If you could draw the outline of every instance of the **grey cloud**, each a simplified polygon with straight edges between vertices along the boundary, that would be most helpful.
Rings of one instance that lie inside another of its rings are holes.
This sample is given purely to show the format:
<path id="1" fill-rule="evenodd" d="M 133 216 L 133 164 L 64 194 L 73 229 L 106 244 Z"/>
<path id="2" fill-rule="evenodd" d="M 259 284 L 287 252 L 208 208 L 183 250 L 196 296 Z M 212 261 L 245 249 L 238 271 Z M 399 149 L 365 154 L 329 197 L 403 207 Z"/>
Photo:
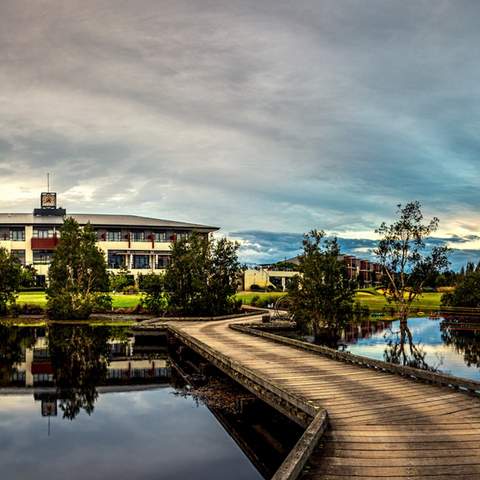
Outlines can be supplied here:
<path id="1" fill-rule="evenodd" d="M 371 229 L 392 215 L 397 202 L 421 199 L 428 214 L 438 215 L 449 231 L 460 227 L 475 233 L 479 227 L 478 123 L 480 118 L 480 65 L 475 47 L 480 39 L 477 23 L 480 5 L 473 1 L 313 1 L 152 1 L 87 0 L 80 2 L 5 0 L 0 8 L 0 107 L 0 181 L 31 192 L 13 201 L 0 200 L 0 208 L 31 209 L 46 171 L 52 171 L 55 185 L 70 210 L 120 211 L 218 224 L 228 231 L 249 230 L 304 231 L 314 227 L 340 232 Z"/>

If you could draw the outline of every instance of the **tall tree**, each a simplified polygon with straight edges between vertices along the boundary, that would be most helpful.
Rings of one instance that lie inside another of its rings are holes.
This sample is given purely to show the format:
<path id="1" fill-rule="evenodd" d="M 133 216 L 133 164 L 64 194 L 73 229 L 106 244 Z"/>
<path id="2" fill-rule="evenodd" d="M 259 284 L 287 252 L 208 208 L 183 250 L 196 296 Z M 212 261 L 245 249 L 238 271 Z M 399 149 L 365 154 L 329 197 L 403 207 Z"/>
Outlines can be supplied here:
<path id="1" fill-rule="evenodd" d="M 97 247 L 95 233 L 89 224 L 82 228 L 73 218 L 67 218 L 61 230 L 61 238 L 52 260 L 49 271 L 49 285 L 47 290 L 48 302 L 48 313 L 51 318 L 58 319 L 87 319 L 95 308 L 107 309 L 111 307 L 111 297 L 107 294 L 109 287 L 106 261 L 103 252 Z"/>
<path id="2" fill-rule="evenodd" d="M 438 229 L 439 219 L 435 217 L 427 223 L 424 223 L 419 201 L 409 202 L 404 206 L 398 204 L 397 219 L 392 224 L 388 225 L 384 222 L 376 231 L 381 237 L 375 252 L 383 268 L 385 283 L 384 293 L 388 301 L 395 305 L 400 319 L 405 321 L 410 314 L 413 302 L 422 294 L 425 283 L 431 276 L 447 269 L 448 265 L 448 248 L 444 246 L 436 246 L 429 250 L 425 242 L 426 238 Z"/>
<path id="3" fill-rule="evenodd" d="M 314 230 L 304 236 L 303 245 L 303 253 L 300 257 L 300 264 L 298 268 L 300 275 L 294 277 L 288 291 L 290 302 L 290 308 L 298 325 L 305 330 L 311 330 L 317 340 L 327 340 L 334 346 L 341 330 L 352 317 L 354 312 L 355 282 L 348 278 L 344 263 L 339 259 L 340 251 L 337 239 L 325 239 L 325 232 Z"/>
<path id="4" fill-rule="evenodd" d="M 8 305 L 14 304 L 16 300 L 16 295 L 20 286 L 22 278 L 22 268 L 17 258 L 10 254 L 5 248 L 0 248 L 0 315 L 5 315 L 8 309 Z"/>
<path id="5" fill-rule="evenodd" d="M 169 307 L 174 311 L 190 315 L 219 315 L 233 312 L 237 305 L 233 298 L 237 288 L 238 276 L 241 269 L 237 256 L 238 244 L 225 239 L 217 241 L 194 233 L 188 238 L 176 242 L 172 249 L 171 260 L 166 270 L 165 279 L 165 288 L 168 294 Z"/>

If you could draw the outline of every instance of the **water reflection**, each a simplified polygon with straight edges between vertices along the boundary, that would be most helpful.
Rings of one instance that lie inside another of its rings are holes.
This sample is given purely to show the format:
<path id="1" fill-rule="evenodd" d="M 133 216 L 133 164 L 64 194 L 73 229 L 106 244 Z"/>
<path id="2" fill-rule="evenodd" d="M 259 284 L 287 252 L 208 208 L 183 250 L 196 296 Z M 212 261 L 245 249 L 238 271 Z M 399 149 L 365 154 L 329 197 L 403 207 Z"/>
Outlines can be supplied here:
<path id="1" fill-rule="evenodd" d="M 105 383 L 107 376 L 107 367 L 109 360 L 110 346 L 107 341 L 111 338 L 110 329 L 103 328 L 97 329 L 90 327 L 66 326 L 53 326 L 48 329 L 48 343 L 51 360 L 52 373 L 60 403 L 59 406 L 63 413 L 64 418 L 74 419 L 82 409 L 90 415 L 93 411 L 95 402 L 98 396 L 97 386 Z"/>
<path id="2" fill-rule="evenodd" d="M 480 381 L 480 317 L 455 315 L 443 313 L 442 316 L 409 318 L 403 321 L 399 320 L 371 320 L 351 323 L 342 330 L 337 341 L 320 341 L 319 344 L 360 355 L 401 365 L 432 371 L 436 371 L 474 380 Z M 297 331 L 285 331 L 280 334 L 310 342 L 314 342 L 314 338 Z"/>
<path id="3" fill-rule="evenodd" d="M 476 380 L 480 380 L 480 320 L 472 317 L 467 319 L 445 315 L 439 318 L 410 318 L 405 321 L 398 320 L 394 321 L 364 322 L 360 325 L 351 325 L 343 332 L 342 339 L 348 351 L 373 358 L 403 365 L 434 371 L 438 371 Z"/>
<path id="4" fill-rule="evenodd" d="M 15 383 L 17 376 L 13 374 L 16 372 L 16 365 L 25 361 L 25 351 L 32 348 L 35 342 L 35 338 L 31 329 L 25 329 L 13 328 L 4 325 L 0 325 L 0 386 Z"/>
<path id="5" fill-rule="evenodd" d="M 182 355 L 174 360 L 168 354 L 166 332 L 132 332 L 127 328 L 96 327 L 54 324 L 44 328 L 0 326 L 0 462 L 3 478 L 28 480 L 69 478 L 75 480 L 84 478 L 86 464 L 90 479 L 118 478 L 185 480 L 190 478 L 210 480 L 228 478 L 234 480 L 271 478 L 302 432 L 252 395 L 237 386 L 217 387 L 223 381 L 211 367 L 182 346 Z M 193 395 L 177 371 L 188 370 L 204 378 L 211 390 L 209 400 Z M 237 408 L 229 409 L 226 394 Z M 29 451 L 29 462 L 24 461 L 23 451 Z M 218 399 L 212 404 L 212 394 Z"/>
<path id="6" fill-rule="evenodd" d="M 384 360 L 389 363 L 416 368 L 433 371 L 437 370 L 437 366 L 429 365 L 426 360 L 427 353 L 423 347 L 420 341 L 415 342 L 413 336 L 412 332 L 409 327 L 407 319 L 399 321 L 398 329 L 389 328 L 389 333 L 385 333 L 386 345 L 384 353 Z"/>
<path id="7" fill-rule="evenodd" d="M 97 327 L 53 324 L 47 328 L 25 328 L 0 325 L 0 386 L 35 388 L 35 399 L 42 401 L 42 415 L 57 415 L 57 402 L 63 417 L 73 420 L 81 411 L 91 414 L 98 396 L 98 386 L 163 382 L 171 375 L 167 362 L 165 346 L 137 353 L 135 336 L 127 334 L 127 328 Z"/>

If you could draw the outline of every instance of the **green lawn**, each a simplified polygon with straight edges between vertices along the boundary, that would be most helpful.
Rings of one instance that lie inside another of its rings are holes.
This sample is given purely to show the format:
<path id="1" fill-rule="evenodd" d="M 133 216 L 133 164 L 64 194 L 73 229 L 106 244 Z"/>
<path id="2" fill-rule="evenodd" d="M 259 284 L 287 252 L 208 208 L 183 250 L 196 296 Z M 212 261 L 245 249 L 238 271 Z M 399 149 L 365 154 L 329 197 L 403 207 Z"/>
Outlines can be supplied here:
<path id="1" fill-rule="evenodd" d="M 372 289 L 357 291 L 356 298 L 360 303 L 369 307 L 371 311 L 382 311 L 384 307 L 388 306 L 385 297 Z M 418 309 L 427 311 L 439 309 L 442 293 L 435 292 L 433 293 L 426 293 L 413 304 Z M 113 308 L 134 308 L 140 302 L 141 294 L 132 295 L 116 294 L 112 294 Z M 46 295 L 42 292 L 22 292 L 18 298 L 18 303 L 45 306 L 46 304 Z M 282 292 L 239 292 L 235 297 L 241 299 L 244 304 L 250 304 L 253 297 L 257 296 L 261 298 L 273 297 L 275 299 L 284 295 Z"/>
<path id="2" fill-rule="evenodd" d="M 376 294 L 360 291 L 356 295 L 356 299 L 363 305 L 368 306 L 371 311 L 382 311 L 384 307 L 388 307 L 389 305 L 384 296 L 380 294 Z M 437 292 L 425 293 L 414 302 L 413 306 L 428 313 L 430 311 L 439 309 L 441 300 L 443 293 Z"/>
<path id="3" fill-rule="evenodd" d="M 356 300 L 362 304 L 368 306 L 372 312 L 381 311 L 389 305 L 384 296 L 380 293 L 373 289 L 364 289 L 356 292 Z M 438 292 L 425 293 L 412 305 L 421 310 L 425 310 L 427 314 L 429 311 L 439 309 L 441 300 L 442 293 Z M 258 295 L 260 298 L 271 297 L 277 298 L 284 295 L 286 293 L 279 292 L 241 292 L 236 295 L 236 297 L 241 299 L 244 304 L 250 304 L 253 297 Z"/>
<path id="4" fill-rule="evenodd" d="M 140 294 L 129 295 L 119 294 L 112 294 L 112 302 L 114 308 L 132 308 L 136 307 L 139 303 L 141 298 Z M 46 306 L 46 296 L 44 292 L 23 292 L 19 294 L 17 302 L 20 304 L 25 304 L 36 305 L 44 307 Z"/>

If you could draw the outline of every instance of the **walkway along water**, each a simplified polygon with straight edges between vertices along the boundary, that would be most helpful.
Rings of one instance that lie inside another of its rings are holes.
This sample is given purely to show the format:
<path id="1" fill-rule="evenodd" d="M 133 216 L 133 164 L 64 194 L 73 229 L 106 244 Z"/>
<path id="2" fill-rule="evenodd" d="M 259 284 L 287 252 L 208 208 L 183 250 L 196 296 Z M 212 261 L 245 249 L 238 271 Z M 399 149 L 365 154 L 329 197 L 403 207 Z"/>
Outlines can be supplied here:
<path id="1" fill-rule="evenodd" d="M 457 391 L 447 385 L 461 386 L 471 390 L 480 390 L 479 383 L 408 369 L 403 370 L 411 376 L 402 376 L 392 373 L 403 368 L 373 360 L 366 362 L 371 368 L 342 360 L 356 357 L 312 346 L 303 348 L 299 342 L 280 338 L 240 326 L 244 318 L 205 322 L 168 322 L 168 328 L 171 333 L 276 408 L 305 426 L 310 425 L 291 456 L 277 474 L 276 479 L 290 479 L 296 477 L 310 451 L 315 448 L 309 460 L 310 468 L 304 474 L 304 479 L 341 480 L 416 479 L 443 480 L 450 479 L 471 480 L 480 478 L 480 401 L 475 393 Z M 410 378 L 416 371 L 419 378 L 436 382 L 441 384 L 430 384 Z M 259 321 L 261 317 L 252 317 L 251 321 Z M 322 437 L 328 419 L 328 428 Z"/>

